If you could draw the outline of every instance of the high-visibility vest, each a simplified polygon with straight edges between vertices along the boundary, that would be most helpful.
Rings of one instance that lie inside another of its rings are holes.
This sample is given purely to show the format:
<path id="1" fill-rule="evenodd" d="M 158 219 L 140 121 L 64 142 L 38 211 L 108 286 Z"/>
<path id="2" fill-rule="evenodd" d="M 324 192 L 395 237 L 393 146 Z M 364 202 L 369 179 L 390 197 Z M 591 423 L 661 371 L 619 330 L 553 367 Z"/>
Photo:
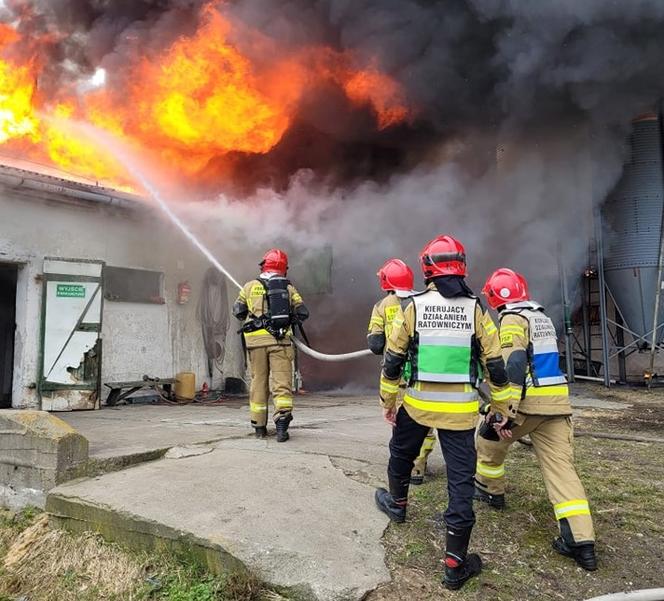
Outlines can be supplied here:
<path id="1" fill-rule="evenodd" d="M 476 298 L 460 297 L 448 299 L 435 290 L 430 290 L 412 297 L 415 310 L 415 333 L 412 351 L 412 374 L 411 381 L 445 383 L 477 384 L 478 374 L 478 364 L 474 350 Z"/>
<path id="2" fill-rule="evenodd" d="M 533 302 L 521 302 L 507 305 L 501 316 L 511 313 L 520 315 L 528 320 L 529 326 L 529 343 L 528 358 L 533 387 L 539 387 L 567 384 L 567 378 L 561 370 L 556 331 L 552 321 L 543 311 L 543 307 Z"/>

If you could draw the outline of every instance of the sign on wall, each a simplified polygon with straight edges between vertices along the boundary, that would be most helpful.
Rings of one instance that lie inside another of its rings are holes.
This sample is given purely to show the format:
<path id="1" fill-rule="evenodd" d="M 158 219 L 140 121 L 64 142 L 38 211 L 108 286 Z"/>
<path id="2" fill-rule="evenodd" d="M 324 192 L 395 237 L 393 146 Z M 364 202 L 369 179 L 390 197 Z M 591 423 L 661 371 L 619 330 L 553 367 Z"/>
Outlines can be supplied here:
<path id="1" fill-rule="evenodd" d="M 84 298 L 85 298 L 86 289 L 84 285 L 62 284 L 57 284 L 56 293 L 57 297 Z"/>

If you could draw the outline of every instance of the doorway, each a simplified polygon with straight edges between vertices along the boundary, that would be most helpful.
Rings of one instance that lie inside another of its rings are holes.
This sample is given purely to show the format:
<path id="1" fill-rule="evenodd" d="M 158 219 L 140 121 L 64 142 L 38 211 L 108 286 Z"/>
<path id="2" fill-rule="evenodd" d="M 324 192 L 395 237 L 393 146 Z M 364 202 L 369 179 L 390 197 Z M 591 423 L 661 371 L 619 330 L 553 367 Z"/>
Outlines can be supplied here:
<path id="1" fill-rule="evenodd" d="M 0 263 L 0 408 L 12 408 L 12 393 L 16 320 L 16 298 L 18 271 L 18 265 Z"/>

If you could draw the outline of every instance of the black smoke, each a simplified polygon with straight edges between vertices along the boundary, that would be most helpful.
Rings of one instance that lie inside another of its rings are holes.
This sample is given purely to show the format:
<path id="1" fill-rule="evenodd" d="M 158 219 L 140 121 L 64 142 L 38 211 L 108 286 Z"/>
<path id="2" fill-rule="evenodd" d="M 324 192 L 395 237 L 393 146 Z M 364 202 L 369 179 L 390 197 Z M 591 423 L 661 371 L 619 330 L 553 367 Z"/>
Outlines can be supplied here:
<path id="1" fill-rule="evenodd" d="M 436 160 L 439 143 L 471 138 L 478 132 L 500 139 L 529 132 L 531 136 L 557 122 L 600 130 L 614 128 L 624 131 L 630 116 L 651 106 L 662 90 L 664 77 L 660 64 L 664 51 L 664 4 L 655 0 L 612 1 L 602 0 L 536 2 L 521 0 L 236 0 L 218 3 L 218 9 L 240 25 L 234 42 L 256 61 L 270 61 L 244 32 L 257 30 L 271 41 L 271 52 L 288 53 L 307 46 L 322 45 L 351 53 L 359 68 L 374 63 L 401 83 L 415 116 L 409 123 L 379 131 L 369 108 L 357 109 L 335 88 L 312 89 L 304 99 L 291 130 L 270 154 L 262 156 L 232 155 L 212 162 L 201 181 L 213 181 L 219 172 L 216 163 L 224 162 L 226 172 L 244 192 L 263 184 L 283 189 L 293 174 L 305 167 L 340 185 L 369 178 L 379 182 L 426 161 Z M 42 51 L 50 56 L 40 85 L 55 94 L 59 85 L 69 85 L 78 77 L 89 76 L 99 65 L 108 69 L 109 85 L 123 87 L 127 68 L 138 57 L 156 52 L 195 30 L 205 1 L 197 0 L 13 0 L 7 4 L 25 34 L 52 33 Z M 481 156 L 491 163 L 490 152 Z"/>

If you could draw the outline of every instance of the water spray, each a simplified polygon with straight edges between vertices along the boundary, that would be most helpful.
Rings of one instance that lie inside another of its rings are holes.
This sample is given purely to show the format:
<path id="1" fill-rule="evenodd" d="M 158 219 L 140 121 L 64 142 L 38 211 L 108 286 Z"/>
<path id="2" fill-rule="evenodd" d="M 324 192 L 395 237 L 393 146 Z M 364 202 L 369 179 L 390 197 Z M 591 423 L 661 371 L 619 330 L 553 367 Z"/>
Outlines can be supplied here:
<path id="1" fill-rule="evenodd" d="M 88 124 L 77 124 L 87 136 L 102 142 L 105 147 L 111 151 L 116 158 L 141 185 L 169 219 L 185 236 L 210 262 L 216 268 L 240 290 L 242 290 L 242 286 L 233 276 L 216 258 L 212 253 L 191 231 L 172 210 L 159 191 L 150 181 L 131 158 L 110 135 Z M 292 339 L 296 347 L 301 351 L 311 357 L 325 362 L 340 362 L 364 357 L 373 354 L 368 348 L 353 352 L 337 354 L 325 354 L 312 349 L 298 339 L 293 336 Z"/>

